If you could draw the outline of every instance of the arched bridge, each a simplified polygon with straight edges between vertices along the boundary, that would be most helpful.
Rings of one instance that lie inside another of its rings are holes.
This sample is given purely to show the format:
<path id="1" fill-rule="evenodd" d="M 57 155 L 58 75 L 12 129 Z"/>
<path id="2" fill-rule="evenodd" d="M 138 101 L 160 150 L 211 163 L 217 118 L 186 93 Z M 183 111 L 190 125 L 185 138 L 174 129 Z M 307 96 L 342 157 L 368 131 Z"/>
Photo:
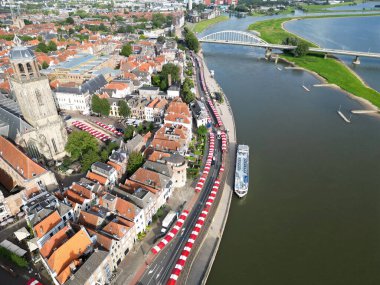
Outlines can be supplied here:
<path id="1" fill-rule="evenodd" d="M 297 48 L 292 46 L 277 44 L 270 44 L 262 39 L 257 35 L 253 33 L 240 31 L 226 30 L 227 31 L 222 31 L 210 34 L 203 37 L 199 38 L 199 42 L 210 43 L 225 44 L 238 45 L 258 47 L 268 48 L 272 49 L 289 50 Z"/>
<path id="2" fill-rule="evenodd" d="M 224 44 L 248 46 L 265 48 L 266 50 L 265 56 L 269 58 L 273 49 L 284 50 L 291 50 L 296 48 L 296 46 L 292 46 L 279 44 L 272 44 L 268 43 L 262 39 L 255 33 L 239 31 L 231 30 L 226 30 L 213 33 L 199 38 L 199 42 L 204 43 Z M 314 48 L 310 47 L 308 51 L 321 53 L 325 55 L 325 59 L 329 55 L 333 54 L 336 55 L 344 55 L 355 56 L 353 63 L 356 64 L 360 64 L 359 57 L 380 58 L 380 53 L 375 53 L 355 51 L 332 49 L 320 48 Z"/>

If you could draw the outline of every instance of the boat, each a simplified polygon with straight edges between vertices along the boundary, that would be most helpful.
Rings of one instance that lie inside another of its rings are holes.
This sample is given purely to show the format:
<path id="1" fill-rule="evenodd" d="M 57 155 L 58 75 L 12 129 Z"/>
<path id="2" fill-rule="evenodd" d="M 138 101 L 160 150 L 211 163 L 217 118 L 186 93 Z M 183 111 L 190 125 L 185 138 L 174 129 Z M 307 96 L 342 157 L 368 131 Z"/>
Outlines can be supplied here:
<path id="1" fill-rule="evenodd" d="M 241 198 L 245 196 L 248 192 L 249 180 L 249 146 L 247 145 L 238 145 L 237 149 L 236 160 L 235 181 L 234 186 L 234 190 L 237 195 Z"/>

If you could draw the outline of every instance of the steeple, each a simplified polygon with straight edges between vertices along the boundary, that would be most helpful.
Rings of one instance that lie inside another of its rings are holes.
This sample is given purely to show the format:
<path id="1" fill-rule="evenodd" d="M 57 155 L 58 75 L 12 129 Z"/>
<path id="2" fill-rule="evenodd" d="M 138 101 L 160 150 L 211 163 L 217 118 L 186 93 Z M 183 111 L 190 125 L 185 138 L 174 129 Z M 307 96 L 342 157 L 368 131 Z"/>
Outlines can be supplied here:
<path id="1" fill-rule="evenodd" d="M 21 81 L 28 80 L 41 77 L 40 75 L 37 61 L 33 51 L 28 48 L 21 45 L 21 41 L 16 35 L 13 41 L 16 46 L 11 50 L 10 55 L 10 61 L 15 74 L 14 73 L 15 78 Z"/>

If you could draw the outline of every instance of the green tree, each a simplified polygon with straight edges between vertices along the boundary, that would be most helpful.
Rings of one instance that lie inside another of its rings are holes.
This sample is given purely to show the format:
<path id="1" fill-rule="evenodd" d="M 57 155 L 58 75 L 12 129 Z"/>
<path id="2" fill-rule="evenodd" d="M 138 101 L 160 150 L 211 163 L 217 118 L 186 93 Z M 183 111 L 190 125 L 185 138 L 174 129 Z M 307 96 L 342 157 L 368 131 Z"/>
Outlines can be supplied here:
<path id="1" fill-rule="evenodd" d="M 71 17 L 67 17 L 69 18 L 66 18 L 65 22 L 70 25 L 73 25 L 75 23 L 73 18 Z"/>
<path id="2" fill-rule="evenodd" d="M 133 50 L 132 52 L 132 47 L 130 43 L 129 43 L 125 45 L 124 44 L 121 50 L 120 55 L 122 55 L 126 57 L 127 57 L 132 54 Z"/>
<path id="3" fill-rule="evenodd" d="M 129 156 L 127 167 L 127 172 L 129 175 L 133 174 L 136 170 L 142 166 L 144 162 L 144 159 L 141 153 L 139 152 L 132 152 Z"/>
<path id="4" fill-rule="evenodd" d="M 133 26 L 129 25 L 126 27 L 126 32 L 129 33 L 134 33 L 135 32 L 135 28 Z"/>
<path id="5" fill-rule="evenodd" d="M 68 140 L 65 149 L 70 155 L 73 161 L 83 158 L 85 154 L 89 152 L 93 152 L 97 153 L 99 146 L 98 148 L 98 143 L 96 139 L 88 133 L 83 131 L 74 131 L 68 136 Z"/>
<path id="6" fill-rule="evenodd" d="M 132 138 L 133 138 L 134 133 L 135 129 L 133 125 L 129 125 L 125 128 L 124 133 L 124 140 L 125 142 L 131 139 Z"/>
<path id="7" fill-rule="evenodd" d="M 110 105 L 107 99 L 100 99 L 97 95 L 93 95 L 92 98 L 92 111 L 95 113 L 101 114 L 105 116 L 109 116 L 110 110 Z"/>
<path id="8" fill-rule="evenodd" d="M 297 47 L 294 52 L 295 56 L 300 57 L 307 55 L 309 51 L 309 45 L 303 41 L 300 41 L 297 46 Z"/>
<path id="9" fill-rule="evenodd" d="M 36 50 L 38 52 L 48 53 L 49 52 L 49 48 L 48 47 L 45 43 L 41 42 L 37 45 Z"/>
<path id="10" fill-rule="evenodd" d="M 129 117 L 131 113 L 131 111 L 125 100 L 121 100 L 118 102 L 119 110 L 119 115 L 125 117 Z"/>
<path id="11" fill-rule="evenodd" d="M 48 46 L 49 51 L 55 51 L 57 50 L 57 46 L 55 42 L 53 41 L 49 41 Z"/>
<path id="12" fill-rule="evenodd" d="M 172 63 L 166 63 L 162 68 L 162 70 L 159 75 L 160 77 L 160 81 L 159 85 L 161 90 L 166 90 L 169 86 L 170 88 L 168 81 L 169 74 L 171 75 L 171 79 L 172 83 L 175 83 L 180 81 L 180 70 L 178 66 Z"/>
<path id="13" fill-rule="evenodd" d="M 100 157 L 102 162 L 104 162 L 108 160 L 109 154 L 107 150 L 108 149 L 103 149 L 100 153 Z"/>
<path id="14" fill-rule="evenodd" d="M 100 160 L 100 157 L 97 151 L 90 150 L 84 154 L 82 160 L 81 158 L 82 171 L 86 171 L 90 169 L 92 164 Z"/>
<path id="15" fill-rule="evenodd" d="M 164 36 L 160 36 L 157 38 L 157 42 L 163 44 L 165 41 L 165 37 Z"/>
<path id="16" fill-rule="evenodd" d="M 205 137 L 207 133 L 207 129 L 206 127 L 202 125 L 203 126 L 198 127 L 197 132 L 198 135 L 202 137 Z"/>
<path id="17" fill-rule="evenodd" d="M 25 25 L 29 25 L 33 24 L 33 22 L 27 19 L 24 19 L 24 21 Z"/>
<path id="18" fill-rule="evenodd" d="M 42 69 L 47 69 L 49 66 L 49 64 L 45 61 L 43 61 L 42 66 L 41 65 Z"/>
<path id="19" fill-rule="evenodd" d="M 195 100 L 195 95 L 191 90 L 194 86 L 194 85 L 190 78 L 186 78 L 183 84 L 181 92 L 184 102 L 188 103 L 188 104 L 194 100 Z"/>
<path id="20" fill-rule="evenodd" d="M 197 53 L 199 51 L 200 45 L 199 47 L 199 42 L 197 38 L 191 30 L 186 27 L 185 30 L 185 42 L 187 46 L 190 50 L 192 50 Z"/>

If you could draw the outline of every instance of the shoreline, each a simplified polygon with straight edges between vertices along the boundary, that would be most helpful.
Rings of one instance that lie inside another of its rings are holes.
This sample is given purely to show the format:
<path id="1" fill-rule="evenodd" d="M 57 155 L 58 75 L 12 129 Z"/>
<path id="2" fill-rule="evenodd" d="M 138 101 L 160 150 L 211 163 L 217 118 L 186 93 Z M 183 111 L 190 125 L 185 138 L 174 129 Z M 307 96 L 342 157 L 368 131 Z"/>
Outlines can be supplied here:
<path id="1" fill-rule="evenodd" d="M 314 76 L 319 80 L 324 83 L 328 83 L 331 85 L 330 87 L 338 90 L 344 93 L 351 99 L 353 99 L 360 103 L 365 108 L 369 108 L 369 110 L 379 110 L 380 108 L 373 102 L 372 102 L 367 98 L 362 97 L 360 91 L 355 92 L 355 90 L 348 91 L 342 87 L 345 83 L 342 82 L 343 85 L 339 85 L 336 83 L 336 78 L 331 77 L 332 75 L 325 72 L 327 77 L 322 76 L 320 72 L 315 68 L 313 70 L 303 66 L 301 66 L 305 64 L 298 64 L 295 57 L 295 61 L 283 54 L 277 54 L 279 60 L 288 64 L 301 70 L 308 72 Z M 278 21 L 281 21 L 280 26 L 281 31 L 285 33 L 295 37 L 313 46 L 319 47 L 318 44 L 288 30 L 287 30 L 285 26 L 287 22 L 309 19 L 337 18 L 361 17 L 376 16 L 380 16 L 377 14 L 374 15 L 337 15 L 325 16 L 321 17 L 319 16 L 299 17 L 278 19 Z M 365 80 L 340 59 L 338 57 L 329 55 L 329 58 L 333 60 L 334 63 L 338 65 L 348 73 L 352 75 L 358 82 L 357 88 L 367 89 L 371 92 L 379 94 L 380 92 L 369 86 Z M 276 27 L 274 32 L 282 33 Z M 252 24 L 253 26 L 258 22 L 251 24 L 248 28 L 249 31 Z M 262 23 L 266 21 L 272 21 L 270 20 L 259 21 Z M 313 55 L 306 55 L 305 57 L 309 56 L 313 58 Z M 380 114 L 372 113 L 377 116 Z M 256 30 L 254 26 L 251 28 Z M 272 42 L 269 39 L 268 42 Z M 359 95 L 355 95 L 356 92 Z M 280 35 L 284 36 L 283 34 Z"/>
<path id="2" fill-rule="evenodd" d="M 329 87 L 339 90 L 344 93 L 349 97 L 358 101 L 366 107 L 370 108 L 372 110 L 379 110 L 379 108 L 369 101 L 361 97 L 357 96 L 352 93 L 345 90 L 332 82 L 332 86 Z M 340 64 L 346 67 L 350 72 L 354 76 L 366 87 L 377 91 L 367 84 L 367 82 L 359 75 L 354 71 L 353 71 L 351 67 L 344 63 L 342 60 L 335 56 L 329 56 L 336 60 Z M 283 61 L 298 67 L 304 71 L 308 72 L 318 78 L 321 82 L 326 83 L 330 83 L 326 79 L 316 72 L 299 66 L 293 62 L 290 61 L 280 56 L 278 57 Z M 298 18 L 294 18 L 289 20 L 288 20 L 281 23 L 281 28 L 285 31 L 300 38 L 305 41 L 309 42 L 318 47 L 321 47 L 318 44 L 288 30 L 285 26 L 289 22 L 303 19 Z M 314 19 L 320 19 L 319 17 Z M 369 16 L 364 16 L 367 17 Z M 308 17 L 311 18 L 313 17 Z"/>

